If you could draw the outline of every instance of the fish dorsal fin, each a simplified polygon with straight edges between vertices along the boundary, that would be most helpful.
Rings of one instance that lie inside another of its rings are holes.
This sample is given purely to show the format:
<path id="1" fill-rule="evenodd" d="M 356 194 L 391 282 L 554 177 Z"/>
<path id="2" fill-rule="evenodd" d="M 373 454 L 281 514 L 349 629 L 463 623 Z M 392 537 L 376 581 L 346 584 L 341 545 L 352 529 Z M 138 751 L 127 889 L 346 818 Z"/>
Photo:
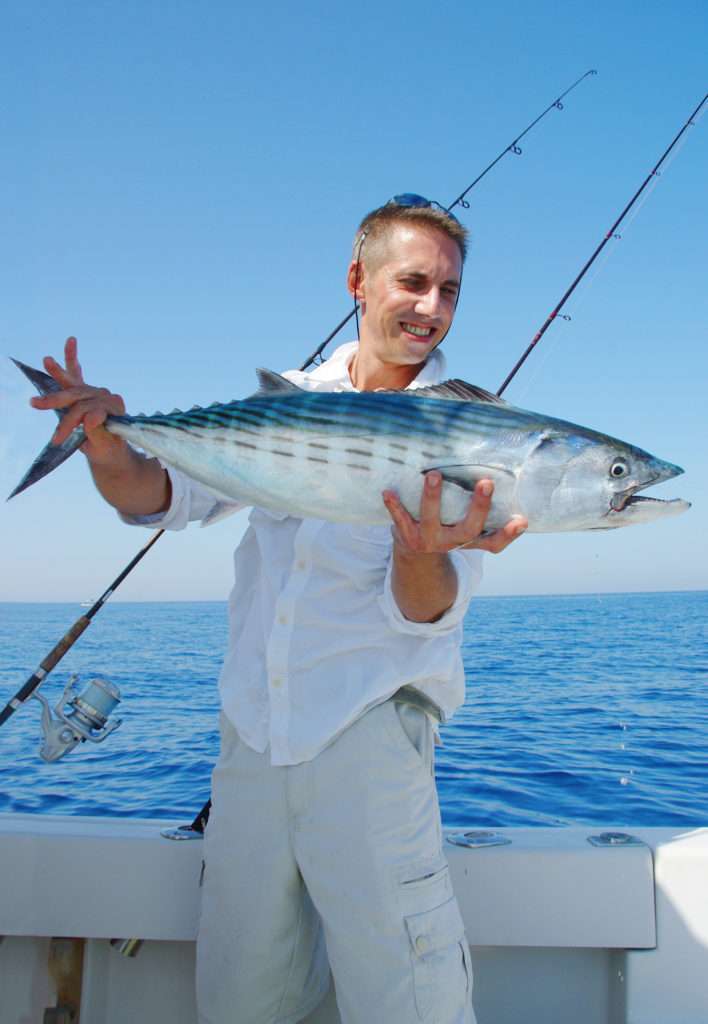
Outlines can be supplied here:
<path id="1" fill-rule="evenodd" d="M 259 383 L 259 389 L 252 397 L 259 397 L 292 394 L 298 393 L 303 390 L 295 384 L 276 372 L 258 367 L 256 371 Z"/>
<path id="2" fill-rule="evenodd" d="M 459 379 L 449 379 L 439 384 L 417 388 L 409 389 L 409 393 L 417 397 L 426 397 L 458 401 L 473 401 L 499 405 L 508 405 L 505 401 L 496 395 L 479 386 L 471 384 Z"/>

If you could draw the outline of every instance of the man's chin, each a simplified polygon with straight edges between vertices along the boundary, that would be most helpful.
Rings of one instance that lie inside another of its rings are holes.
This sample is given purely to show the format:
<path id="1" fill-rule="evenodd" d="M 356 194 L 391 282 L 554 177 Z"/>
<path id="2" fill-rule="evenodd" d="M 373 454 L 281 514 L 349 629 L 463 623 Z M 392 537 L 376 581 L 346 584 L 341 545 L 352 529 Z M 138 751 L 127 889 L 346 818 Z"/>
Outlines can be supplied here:
<path id="1" fill-rule="evenodd" d="M 424 341 L 412 337 L 404 336 L 404 349 L 403 358 L 407 364 L 424 362 L 440 342 L 442 338 L 425 339 Z"/>

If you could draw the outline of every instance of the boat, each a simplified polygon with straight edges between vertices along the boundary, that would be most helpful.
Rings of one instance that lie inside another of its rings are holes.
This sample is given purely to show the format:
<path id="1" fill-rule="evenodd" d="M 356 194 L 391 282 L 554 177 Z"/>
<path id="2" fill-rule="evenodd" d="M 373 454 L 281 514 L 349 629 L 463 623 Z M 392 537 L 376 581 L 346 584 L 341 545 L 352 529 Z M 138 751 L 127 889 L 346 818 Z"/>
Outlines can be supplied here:
<path id="1" fill-rule="evenodd" d="M 475 1012 L 481 1024 L 707 1024 L 708 1011 L 708 830 L 647 827 L 626 832 L 571 826 L 445 832 L 445 849 L 473 956 Z M 194 965 L 202 849 L 200 834 L 163 820 L 20 814 L 0 814 L 0 869 L 4 881 L 0 905 L 0 1024 L 120 1024 L 195 1024 Z M 323 1001 L 305 1024 L 340 1024 L 332 987 Z"/>

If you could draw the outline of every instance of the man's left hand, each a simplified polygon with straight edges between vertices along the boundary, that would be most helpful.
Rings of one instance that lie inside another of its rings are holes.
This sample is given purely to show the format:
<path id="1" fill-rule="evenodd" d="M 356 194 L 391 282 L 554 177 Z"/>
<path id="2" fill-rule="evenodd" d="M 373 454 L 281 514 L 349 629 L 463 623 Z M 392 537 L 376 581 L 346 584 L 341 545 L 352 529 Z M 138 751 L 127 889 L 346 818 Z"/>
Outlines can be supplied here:
<path id="1" fill-rule="evenodd" d="M 523 516 L 515 516 L 503 527 L 490 533 L 485 533 L 485 524 L 490 508 L 494 487 L 493 480 L 487 479 L 478 480 L 467 513 L 463 519 L 450 526 L 442 525 L 440 518 L 442 476 L 437 470 L 426 473 L 421 503 L 419 520 L 415 520 L 404 507 L 395 493 L 391 491 L 383 491 L 384 503 L 393 521 L 394 544 L 409 554 L 442 554 L 460 548 L 477 549 L 496 554 L 502 551 L 526 530 L 528 523 Z"/>

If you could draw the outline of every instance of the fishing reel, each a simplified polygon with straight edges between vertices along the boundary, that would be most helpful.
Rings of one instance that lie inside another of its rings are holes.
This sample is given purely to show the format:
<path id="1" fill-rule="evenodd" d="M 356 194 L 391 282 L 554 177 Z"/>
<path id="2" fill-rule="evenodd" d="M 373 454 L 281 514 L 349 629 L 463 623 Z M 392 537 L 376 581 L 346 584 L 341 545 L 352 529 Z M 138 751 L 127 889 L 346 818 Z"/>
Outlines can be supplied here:
<path id="1" fill-rule="evenodd" d="M 87 741 L 100 744 L 121 724 L 121 718 L 108 723 L 109 716 L 121 699 L 120 692 L 116 685 L 105 679 L 98 677 L 91 679 L 80 693 L 75 685 L 79 677 L 74 674 L 65 687 L 61 697 L 52 711 L 48 701 L 36 690 L 32 695 L 42 704 L 41 721 L 43 737 L 40 747 L 40 757 L 47 762 L 57 761 L 80 743 Z"/>

